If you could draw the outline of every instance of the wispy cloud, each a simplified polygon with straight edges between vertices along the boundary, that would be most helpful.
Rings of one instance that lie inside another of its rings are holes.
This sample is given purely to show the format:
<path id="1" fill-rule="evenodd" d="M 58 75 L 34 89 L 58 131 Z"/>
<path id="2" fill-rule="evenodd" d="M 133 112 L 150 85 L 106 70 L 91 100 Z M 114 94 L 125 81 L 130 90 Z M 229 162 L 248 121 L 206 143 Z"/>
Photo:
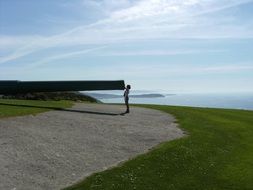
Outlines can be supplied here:
<path id="1" fill-rule="evenodd" d="M 79 51 L 75 51 L 67 53 L 63 53 L 48 57 L 40 60 L 36 62 L 34 62 L 30 65 L 30 69 L 32 67 L 36 67 L 42 65 L 55 61 L 64 59 L 72 57 L 70 58 L 72 58 L 76 56 L 83 55 L 84 55 L 91 52 L 106 48 L 106 46 L 100 46 L 102 47 L 91 48 Z"/>
<path id="2" fill-rule="evenodd" d="M 188 76 L 210 75 L 214 76 L 227 74 L 244 73 L 253 72 L 253 63 L 226 64 L 220 62 L 219 66 L 198 66 L 198 67 L 187 64 L 173 65 L 175 64 L 159 65 L 156 66 L 152 65 L 133 65 L 135 66 L 129 65 L 118 65 L 113 68 L 105 68 L 98 70 L 92 70 L 91 75 L 94 74 L 98 76 L 103 76 L 105 72 L 109 76 L 121 77 L 129 79 L 148 79 L 151 75 L 153 80 L 157 78 L 161 78 L 180 77 L 184 78 Z M 120 71 L 122 72 L 115 72 Z"/>
<path id="3" fill-rule="evenodd" d="M 45 37 L 35 38 L 31 42 L 24 45 L 21 43 L 18 49 L 15 44 L 12 53 L 5 55 L 0 58 L 0 63 L 5 63 L 47 48 L 54 47 L 69 47 L 77 45 L 86 45 L 91 44 L 101 46 L 105 44 L 143 40 L 157 39 L 194 38 L 253 38 L 253 32 L 247 24 L 243 24 L 223 23 L 221 18 L 210 18 L 207 15 L 203 21 L 203 15 L 236 6 L 253 1 L 251 0 L 243 0 L 239 1 L 233 0 L 227 0 L 221 1 L 215 0 L 211 1 L 197 0 L 180 0 L 176 1 L 164 0 L 140 0 L 133 3 L 122 0 L 122 5 L 113 10 L 113 3 L 109 4 L 107 17 L 88 25 L 78 26 L 63 33 Z M 2 36 L 0 40 L 5 40 L 6 47 L 14 44 L 9 36 Z M 19 37 L 14 37 L 17 41 Z M 210 19 L 213 21 L 209 23 Z"/>
<path id="4" fill-rule="evenodd" d="M 186 50 L 144 50 L 128 51 L 124 51 L 118 52 L 120 51 L 108 52 L 104 52 L 97 55 L 98 56 L 153 56 L 170 55 L 178 55 L 195 54 L 212 53 L 223 53 L 227 51 L 228 50 L 219 49 L 221 50 L 215 49 L 209 49 L 205 50 L 201 49 L 193 49 L 189 50 L 190 49 Z"/>
<path id="5" fill-rule="evenodd" d="M 224 66 L 208 67 L 200 69 L 200 71 L 213 73 L 217 73 L 232 72 L 250 71 L 253 71 L 253 63 L 250 65 L 230 65 Z"/>

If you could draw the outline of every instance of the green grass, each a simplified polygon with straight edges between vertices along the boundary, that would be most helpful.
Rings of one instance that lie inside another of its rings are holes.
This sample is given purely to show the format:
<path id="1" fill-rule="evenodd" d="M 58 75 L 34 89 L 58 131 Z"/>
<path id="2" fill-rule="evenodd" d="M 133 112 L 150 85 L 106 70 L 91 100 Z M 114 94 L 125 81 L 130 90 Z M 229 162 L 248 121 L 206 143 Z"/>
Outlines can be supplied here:
<path id="1" fill-rule="evenodd" d="M 78 184 L 65 190 L 93 190 L 97 189 L 102 190 L 168 190 L 178 190 L 182 189 L 187 190 L 253 190 L 253 111 L 214 109 L 165 106 L 144 106 L 160 110 L 173 114 L 176 117 L 181 128 L 186 131 L 188 135 L 183 138 L 169 142 L 162 143 L 148 153 L 137 157 L 119 166 L 106 171 L 94 174 Z"/>
<path id="2" fill-rule="evenodd" d="M 122 165 L 103 172 L 94 174 L 75 186 L 67 188 L 65 190 L 99 189 L 108 190 L 112 189 L 119 190 L 152 190 L 150 189 L 159 190 L 173 189 L 178 190 L 182 189 L 193 190 L 203 189 L 208 190 L 224 189 L 231 190 L 248 190 L 253 189 L 253 111 L 213 109 L 165 106 L 146 106 L 147 107 L 157 109 L 173 114 L 176 117 L 181 128 L 186 131 L 188 135 L 183 138 L 169 142 L 162 143 L 148 153 L 137 157 L 127 162 Z M 6 100 L 0 99 L 0 118 L 7 117 L 30 114 L 35 114 L 46 111 L 66 108 L 72 106 L 72 102 L 68 101 L 42 101 L 20 100 Z"/>
<path id="3" fill-rule="evenodd" d="M 69 101 L 48 101 L 28 100 L 16 100 L 0 99 L 0 118 L 7 117 L 17 116 L 31 114 L 35 114 L 51 110 L 55 110 L 65 108 L 72 106 L 73 103 Z"/>

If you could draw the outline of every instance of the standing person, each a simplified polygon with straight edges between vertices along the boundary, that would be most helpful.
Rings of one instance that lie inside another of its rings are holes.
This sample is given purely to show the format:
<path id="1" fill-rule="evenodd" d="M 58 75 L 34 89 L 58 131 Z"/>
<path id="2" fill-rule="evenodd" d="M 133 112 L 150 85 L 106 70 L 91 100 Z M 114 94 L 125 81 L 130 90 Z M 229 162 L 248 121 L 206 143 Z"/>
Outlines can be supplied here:
<path id="1" fill-rule="evenodd" d="M 124 92 L 124 97 L 126 108 L 127 108 L 125 113 L 129 113 L 130 112 L 129 107 L 129 94 L 131 87 L 130 85 L 127 85 Z"/>

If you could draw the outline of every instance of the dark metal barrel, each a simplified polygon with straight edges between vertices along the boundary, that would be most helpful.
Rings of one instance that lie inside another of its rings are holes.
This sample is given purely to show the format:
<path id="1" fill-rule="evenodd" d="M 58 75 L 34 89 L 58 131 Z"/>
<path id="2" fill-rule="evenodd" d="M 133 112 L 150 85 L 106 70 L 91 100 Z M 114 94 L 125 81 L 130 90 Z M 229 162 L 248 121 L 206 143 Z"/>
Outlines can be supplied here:
<path id="1" fill-rule="evenodd" d="M 0 81 L 0 94 L 15 94 L 19 93 L 40 92 L 48 92 L 67 91 L 84 91 L 105 90 L 123 90 L 125 87 L 124 80 L 119 80 L 117 81 Z"/>

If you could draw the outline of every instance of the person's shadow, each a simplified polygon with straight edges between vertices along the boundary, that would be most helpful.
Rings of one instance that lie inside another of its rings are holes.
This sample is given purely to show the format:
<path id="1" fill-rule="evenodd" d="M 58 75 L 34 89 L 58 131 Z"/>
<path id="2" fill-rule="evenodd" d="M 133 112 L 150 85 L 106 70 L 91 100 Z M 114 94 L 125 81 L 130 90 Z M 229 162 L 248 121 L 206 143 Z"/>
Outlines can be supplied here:
<path id="1" fill-rule="evenodd" d="M 124 114 L 123 115 L 125 114 L 123 113 L 113 113 L 101 112 L 93 111 L 81 110 L 71 109 L 55 107 L 43 106 L 27 105 L 17 104 L 1 103 L 0 104 L 1 105 L 17 107 L 21 107 L 34 108 L 39 108 L 52 110 L 61 111 L 71 112 L 82 113 L 92 114 L 101 115 L 116 116 Z"/>

